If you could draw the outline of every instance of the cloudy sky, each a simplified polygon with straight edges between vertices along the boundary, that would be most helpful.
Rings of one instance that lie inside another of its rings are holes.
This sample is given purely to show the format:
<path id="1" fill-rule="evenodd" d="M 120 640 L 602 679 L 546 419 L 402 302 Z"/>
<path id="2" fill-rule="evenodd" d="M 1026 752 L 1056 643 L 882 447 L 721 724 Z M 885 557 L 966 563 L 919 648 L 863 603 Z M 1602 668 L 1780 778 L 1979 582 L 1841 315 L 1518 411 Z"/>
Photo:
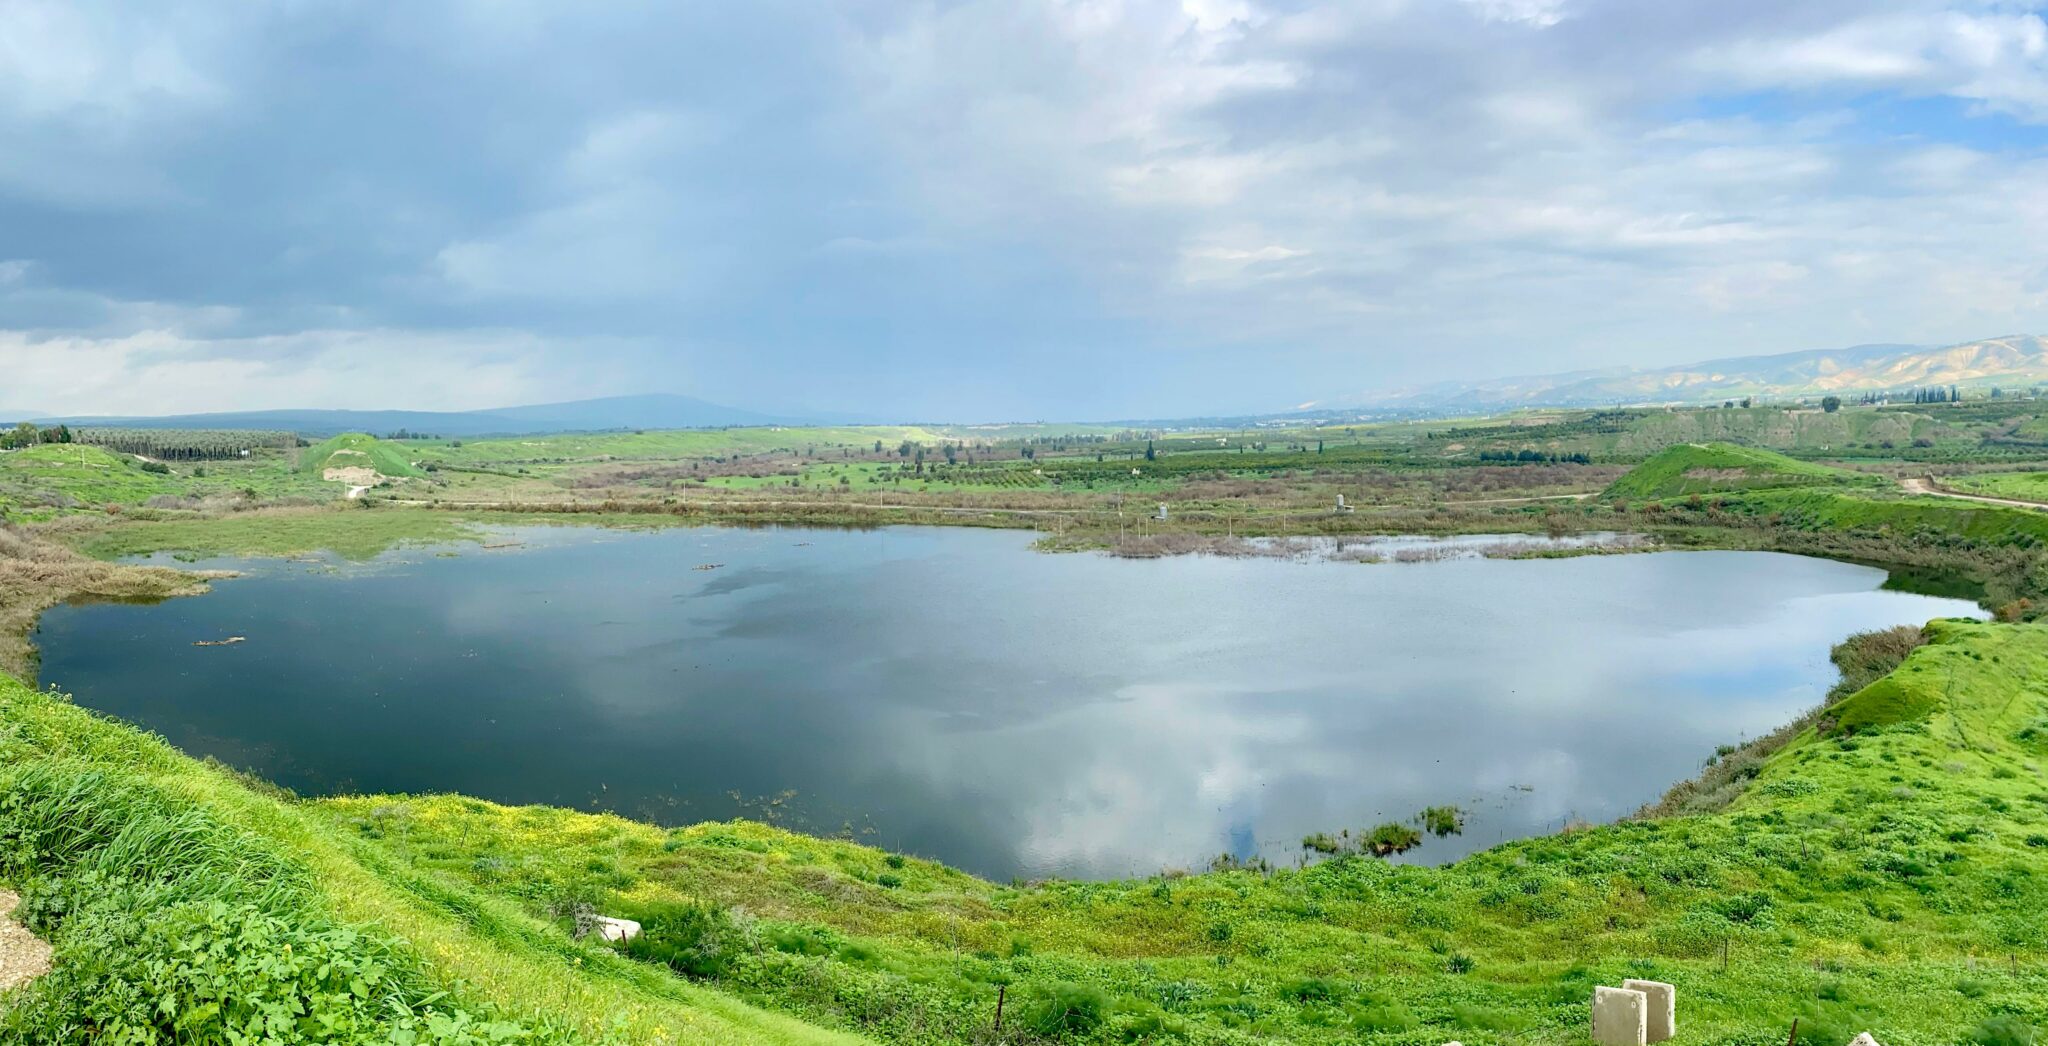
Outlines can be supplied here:
<path id="1" fill-rule="evenodd" d="M 2048 326 L 2048 4 L 1909 0 L 886 0 L 615 3 L 205 4 L 0 1 L 0 410 L 158 412 L 280 406 L 462 408 L 670 390 L 763 410 L 829 409 L 915 419 L 1072 418 L 1269 410 L 1411 382 L 1883 342 L 1945 343 Z"/>

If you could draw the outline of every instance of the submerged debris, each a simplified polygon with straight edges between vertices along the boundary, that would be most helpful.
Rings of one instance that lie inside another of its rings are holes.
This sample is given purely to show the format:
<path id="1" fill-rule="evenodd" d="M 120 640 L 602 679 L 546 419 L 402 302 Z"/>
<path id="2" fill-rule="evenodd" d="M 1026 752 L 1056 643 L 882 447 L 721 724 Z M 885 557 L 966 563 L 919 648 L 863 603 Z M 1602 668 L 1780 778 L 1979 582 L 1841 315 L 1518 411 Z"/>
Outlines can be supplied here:
<path id="1" fill-rule="evenodd" d="M 721 568 L 725 564 L 719 563 L 703 563 L 692 568 L 699 571 L 707 571 Z"/>

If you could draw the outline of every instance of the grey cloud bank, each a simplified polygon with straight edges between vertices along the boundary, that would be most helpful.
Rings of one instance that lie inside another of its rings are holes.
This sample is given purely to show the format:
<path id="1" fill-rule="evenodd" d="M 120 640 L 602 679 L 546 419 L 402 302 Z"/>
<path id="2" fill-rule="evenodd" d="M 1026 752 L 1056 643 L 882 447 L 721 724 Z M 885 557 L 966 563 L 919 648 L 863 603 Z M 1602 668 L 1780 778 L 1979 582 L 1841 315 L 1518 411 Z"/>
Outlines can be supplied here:
<path id="1" fill-rule="evenodd" d="M 159 413 L 281 406 L 464 409 L 619 393 L 673 390 L 778 414 L 822 410 L 932 419 L 1141 416 L 1270 409 L 1416 382 L 1884 342 L 1943 343 L 2048 325 L 2048 36 L 2041 4 L 1481 0 L 1307 4 L 1243 0 L 673 5 L 80 4 L 1 0 L 0 402 L 65 413 Z"/>

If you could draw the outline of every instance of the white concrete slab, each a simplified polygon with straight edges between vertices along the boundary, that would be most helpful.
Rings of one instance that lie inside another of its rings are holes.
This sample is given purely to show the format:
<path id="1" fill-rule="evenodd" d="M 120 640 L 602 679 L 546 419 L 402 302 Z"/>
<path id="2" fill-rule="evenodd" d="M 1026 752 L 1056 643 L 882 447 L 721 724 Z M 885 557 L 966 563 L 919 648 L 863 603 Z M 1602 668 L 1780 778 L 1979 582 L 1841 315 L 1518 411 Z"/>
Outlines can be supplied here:
<path id="1" fill-rule="evenodd" d="M 1644 992 L 1647 999 L 1646 1043 L 1655 1044 L 1671 1039 L 1675 1033 L 1675 987 L 1669 983 L 1635 979 L 1628 979 L 1623 982 L 1622 988 Z"/>
<path id="2" fill-rule="evenodd" d="M 1645 993 L 1631 989 L 1600 986 L 1594 989 L 1591 1006 L 1592 1016 L 1592 1037 L 1597 1046 L 1646 1046 L 1648 1003 Z"/>

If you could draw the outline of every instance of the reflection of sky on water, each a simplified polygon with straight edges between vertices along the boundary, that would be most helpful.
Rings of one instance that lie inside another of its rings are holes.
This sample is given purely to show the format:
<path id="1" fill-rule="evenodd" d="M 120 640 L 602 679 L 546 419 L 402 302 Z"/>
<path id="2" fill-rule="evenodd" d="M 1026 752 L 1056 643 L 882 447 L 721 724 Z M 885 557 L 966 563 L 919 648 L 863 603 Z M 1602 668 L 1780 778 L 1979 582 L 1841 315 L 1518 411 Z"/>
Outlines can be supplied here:
<path id="1" fill-rule="evenodd" d="M 1618 817 L 1694 771 L 1714 746 L 1773 728 L 1816 700 L 1833 676 L 1826 648 L 1849 632 L 1974 610 L 1961 602 L 1879 591 L 1879 570 L 1774 554 L 1703 552 L 1542 560 L 1363 565 L 1204 557 L 1143 561 L 1029 552 L 1027 534 L 936 529 L 835 532 L 699 529 L 644 533 L 522 527 L 518 549 L 407 553 L 339 572 L 271 562 L 205 596 L 152 607 L 62 607 L 43 625 L 44 677 L 102 708 L 302 790 L 460 791 L 508 801 L 602 807 L 673 823 L 749 812 L 745 799 L 794 790 L 803 828 L 874 827 L 873 839 L 997 876 L 1112 876 L 1199 865 L 1222 850 L 1292 862 L 1303 835 L 1408 818 L 1427 805 L 1459 803 L 1473 814 L 1465 836 L 1431 841 L 1409 858 L 1435 861 L 1563 822 Z M 247 635 L 235 648 L 192 648 L 194 639 Z"/>

